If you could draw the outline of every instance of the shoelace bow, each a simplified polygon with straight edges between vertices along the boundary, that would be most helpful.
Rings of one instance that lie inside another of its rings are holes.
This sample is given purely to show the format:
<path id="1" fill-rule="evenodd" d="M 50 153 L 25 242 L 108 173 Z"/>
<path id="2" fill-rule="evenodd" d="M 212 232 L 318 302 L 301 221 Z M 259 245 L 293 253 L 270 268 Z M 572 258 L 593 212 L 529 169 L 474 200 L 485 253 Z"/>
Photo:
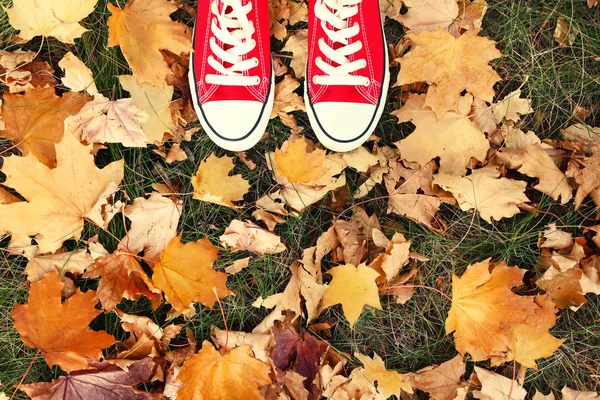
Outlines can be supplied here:
<path id="1" fill-rule="evenodd" d="M 321 26 L 328 38 L 333 44 L 338 43 L 343 45 L 336 49 L 329 46 L 324 39 L 320 39 L 318 44 L 321 51 L 328 59 L 340 65 L 334 66 L 319 57 L 315 60 L 317 67 L 323 71 L 325 75 L 313 75 L 313 83 L 324 85 L 370 85 L 368 77 L 351 74 L 367 66 L 366 60 L 363 58 L 351 61 L 350 57 L 363 48 L 363 43 L 359 40 L 349 44 L 350 39 L 359 34 L 360 28 L 358 22 L 348 27 L 348 19 L 358 14 L 358 5 L 363 0 L 318 0 L 315 9 L 315 15 L 321 22 Z M 333 27 L 335 29 L 328 29 L 327 24 Z"/>
<path id="2" fill-rule="evenodd" d="M 237 86 L 247 86 L 260 84 L 260 78 L 256 76 L 244 75 L 250 69 L 257 66 L 259 62 L 257 58 L 243 59 L 247 54 L 255 48 L 256 42 L 252 37 L 255 31 L 253 24 L 248 20 L 248 15 L 252 9 L 252 1 L 242 6 L 242 0 L 214 0 L 211 5 L 211 11 L 214 16 L 211 26 L 212 35 L 209 41 L 210 48 L 217 58 L 210 55 L 207 60 L 208 64 L 219 73 L 206 75 L 206 82 L 210 84 Z M 231 66 L 225 67 L 224 63 L 229 63 Z M 226 13 L 229 6 L 231 11 Z M 226 51 L 225 46 L 230 46 Z M 218 39 L 222 44 L 217 43 Z"/>

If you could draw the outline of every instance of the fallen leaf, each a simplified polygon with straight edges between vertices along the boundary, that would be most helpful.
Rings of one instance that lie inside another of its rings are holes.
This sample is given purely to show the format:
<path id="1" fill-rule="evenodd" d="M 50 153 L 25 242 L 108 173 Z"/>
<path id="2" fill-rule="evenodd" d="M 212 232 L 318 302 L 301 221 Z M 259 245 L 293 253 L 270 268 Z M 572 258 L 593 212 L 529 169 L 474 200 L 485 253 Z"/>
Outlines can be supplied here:
<path id="1" fill-rule="evenodd" d="M 581 391 L 575 390 L 565 386 L 561 391 L 562 396 L 563 400 L 596 400 L 600 398 L 600 393 L 585 391 Z"/>
<path id="2" fill-rule="evenodd" d="M 38 87 L 43 88 L 51 86 L 55 86 L 54 70 L 47 62 L 35 61 L 34 60 L 38 54 L 32 51 L 25 51 L 18 49 L 12 52 L 0 50 L 0 82 L 4 83 L 9 89 L 9 93 L 19 93 L 33 89 Z"/>
<path id="3" fill-rule="evenodd" d="M 141 124 L 142 130 L 150 143 L 162 143 L 165 132 L 174 136 L 177 124 L 173 117 L 171 107 L 174 90 L 173 86 L 157 86 L 147 83 L 139 84 L 134 76 L 128 75 L 120 75 L 119 80 L 122 87 L 131 94 L 132 101 L 131 104 L 135 107 L 144 111 L 150 118 Z"/>
<path id="4" fill-rule="evenodd" d="M 286 250 L 286 246 L 281 243 L 281 238 L 277 235 L 261 228 L 250 221 L 245 222 L 234 219 L 226 229 L 223 235 L 219 239 L 221 244 L 225 247 L 229 248 L 233 251 L 249 251 L 258 254 L 274 254 L 282 252 Z"/>
<path id="5" fill-rule="evenodd" d="M 478 36 L 479 29 L 472 29 L 455 39 L 449 32 L 440 31 L 431 32 L 427 31 L 407 35 L 412 44 L 409 52 L 398 60 L 402 64 L 395 87 L 415 82 L 426 82 L 430 84 L 425 101 L 425 106 L 431 107 L 439 118 L 447 111 L 458 111 L 462 91 L 466 90 L 476 98 L 491 103 L 495 94 L 493 85 L 502 78 L 487 64 L 502 55 L 495 47 L 495 42 L 486 38 Z"/>
<path id="6" fill-rule="evenodd" d="M 576 167 L 567 169 L 566 176 L 573 177 L 579 186 L 577 189 L 574 201 L 576 211 L 582 204 L 584 199 L 597 188 L 600 186 L 600 150 L 596 150 L 591 157 L 586 157 L 582 160 L 578 162 L 584 168 L 580 169 Z"/>
<path id="7" fill-rule="evenodd" d="M 231 400 L 241 400 L 264 399 L 258 389 L 272 382 L 269 376 L 270 367 L 254 358 L 250 347 L 246 346 L 237 347 L 224 356 L 220 355 L 209 342 L 205 341 L 197 354 L 186 360 L 177 378 L 182 384 L 177 396 L 177 400 L 195 400 L 199 399 L 210 400 L 226 399 Z"/>
<path id="8" fill-rule="evenodd" d="M 381 310 L 377 285 L 375 281 L 379 275 L 379 273 L 363 264 L 356 267 L 350 264 L 340 266 L 331 268 L 328 272 L 333 278 L 324 294 L 322 302 L 322 309 L 324 309 L 337 304 L 341 304 L 345 316 L 352 328 L 363 310 L 364 306 L 368 305 Z"/>
<path id="9" fill-rule="evenodd" d="M 215 326 L 211 326 L 210 334 L 211 338 L 216 345 L 224 351 L 227 352 L 235 348 L 242 346 L 249 346 L 252 350 L 255 358 L 266 363 L 269 363 L 272 344 L 272 337 L 270 333 L 250 333 L 235 331 L 230 331 L 222 330 Z"/>
<path id="10" fill-rule="evenodd" d="M 466 387 L 467 383 L 462 381 L 461 377 L 466 373 L 466 365 L 462 356 L 458 355 L 438 366 L 430 366 L 418 371 L 418 372 L 409 376 L 409 381 L 414 388 L 427 392 L 432 400 L 451 400 L 456 398 L 458 393 L 458 389 Z"/>
<path id="11" fill-rule="evenodd" d="M 193 198 L 203 201 L 214 203 L 233 208 L 236 208 L 232 201 L 241 201 L 250 188 L 248 182 L 240 175 L 228 176 L 234 167 L 233 158 L 226 156 L 218 158 L 213 153 L 207 158 L 201 162 L 195 175 L 192 179 L 192 184 L 194 188 L 194 193 Z"/>
<path id="12" fill-rule="evenodd" d="M 485 0 L 458 0 L 458 16 L 447 29 L 454 37 L 459 37 L 463 30 L 467 30 L 478 29 L 482 27 L 482 20 L 488 8 L 488 6 Z"/>
<path id="13" fill-rule="evenodd" d="M 0 136 L 12 140 L 26 157 L 30 152 L 41 162 L 47 166 L 52 168 L 56 166 L 56 158 L 55 145 L 61 141 L 64 135 L 64 122 L 66 118 L 79 112 L 87 101 L 87 97 L 79 93 L 65 93 L 60 97 L 55 94 L 54 88 L 37 88 L 30 90 L 23 94 L 5 94 L 1 110 L 5 125 L 5 129 L 0 132 Z"/>
<path id="14" fill-rule="evenodd" d="M 400 16 L 396 19 L 412 32 L 410 33 L 418 33 L 424 31 L 436 31 L 441 28 L 445 30 L 457 18 L 459 10 L 457 1 L 453 0 L 403 0 L 404 4 L 409 10 L 404 14 Z"/>
<path id="15" fill-rule="evenodd" d="M 78 0 L 71 2 L 65 2 L 62 0 L 46 0 L 41 3 L 34 0 L 14 0 L 12 8 L 6 9 L 10 24 L 16 29 L 20 31 L 18 36 L 27 42 L 37 36 L 54 37 L 60 41 L 66 43 L 74 43 L 74 39 L 79 38 L 87 29 L 80 25 L 79 22 L 93 12 L 97 4 L 97 0 Z"/>
<path id="16" fill-rule="evenodd" d="M 61 69 L 66 73 L 62 80 L 63 85 L 76 92 L 86 91 L 90 95 L 94 96 L 99 94 L 98 90 L 96 86 L 92 72 L 86 65 L 71 52 L 68 52 L 61 60 L 58 64 Z"/>
<path id="17" fill-rule="evenodd" d="M 491 112 L 495 119 L 498 123 L 504 120 L 518 122 L 522 116 L 533 112 L 530 99 L 521 98 L 521 90 L 519 89 L 510 93 L 497 103 L 494 103 L 491 107 Z"/>
<path id="18" fill-rule="evenodd" d="M 460 113 L 447 112 L 439 118 L 425 104 L 425 95 L 419 95 L 411 94 L 405 105 L 393 113 L 398 118 L 399 122 L 412 122 L 417 128 L 406 138 L 394 144 L 399 148 L 402 159 L 412 162 L 416 162 L 424 166 L 436 157 L 440 158 L 440 173 L 455 175 L 464 175 L 473 157 L 480 161 L 485 161 L 490 145 L 484 134 L 468 117 L 472 100 L 472 96 L 468 95 L 460 99 Z"/>
<path id="19" fill-rule="evenodd" d="M 182 149 L 181 150 L 181 145 L 177 143 L 173 143 L 170 148 L 167 154 L 166 159 L 167 163 L 170 164 L 176 161 L 183 161 L 187 159 L 188 157 L 187 153 Z"/>
<path id="20" fill-rule="evenodd" d="M 304 78 L 305 76 L 308 41 L 308 33 L 307 29 L 299 29 L 292 35 L 288 39 L 285 45 L 281 50 L 284 51 L 293 53 L 293 56 L 290 65 L 294 70 L 295 77 L 298 79 Z"/>
<path id="21" fill-rule="evenodd" d="M 529 201 L 524 192 L 527 184 L 523 181 L 517 181 L 506 178 L 500 178 L 500 171 L 494 167 L 487 167 L 473 170 L 471 175 L 462 177 L 445 174 L 439 174 L 435 176 L 433 183 L 452 193 L 463 211 L 476 210 L 485 221 L 492 224 L 492 219 L 497 220 L 511 217 L 521 211 L 516 205 Z"/>
<path id="22" fill-rule="evenodd" d="M 398 20 L 403 4 L 403 0 L 379 0 L 379 7 L 382 17 L 382 21 L 385 21 L 386 16 L 391 19 Z"/>
<path id="23" fill-rule="evenodd" d="M 559 250 L 561 249 L 570 248 L 574 243 L 572 234 L 568 232 L 558 229 L 556 223 L 553 223 L 546 225 L 546 229 L 542 232 L 538 241 L 538 247 L 543 248 L 551 248 Z"/>
<path id="24" fill-rule="evenodd" d="M 342 157 L 347 166 L 353 168 L 359 172 L 367 172 L 369 168 L 374 166 L 379 163 L 379 158 L 375 155 L 370 153 L 366 148 L 361 146 L 349 152 L 342 153 Z"/>
<path id="25" fill-rule="evenodd" d="M 225 272 L 231 275 L 237 274 L 238 273 L 249 266 L 249 263 L 251 259 L 250 257 L 246 257 L 246 258 L 235 260 L 232 265 L 229 266 L 224 269 Z"/>
<path id="26" fill-rule="evenodd" d="M 374 383 L 377 382 L 377 391 L 382 399 L 387 399 L 394 395 L 401 399 L 401 392 L 412 394 L 413 392 L 411 385 L 407 381 L 407 376 L 392 370 L 387 370 L 383 360 L 375 353 L 373 358 L 358 353 L 354 353 L 355 357 L 364 365 L 353 370 L 349 378 L 361 385 L 369 385 L 374 386 Z"/>
<path id="27" fill-rule="evenodd" d="M 87 358 L 92 359 L 98 359 L 102 354 L 102 349 L 111 345 L 115 342 L 115 338 L 104 331 L 97 332 L 89 329 L 88 325 L 101 311 L 94 309 L 97 302 L 96 293 L 90 290 L 84 293 L 79 291 L 63 303 L 61 301 L 62 284 L 57 271 L 51 271 L 41 280 L 31 284 L 28 303 L 24 305 L 16 304 L 11 314 L 14 320 L 14 327 L 19 333 L 23 342 L 30 347 L 39 349 L 50 367 L 57 365 L 68 373 L 75 370 L 89 369 Z"/>
<path id="28" fill-rule="evenodd" d="M 557 24 L 553 35 L 558 44 L 562 47 L 566 47 L 573 46 L 580 32 L 579 28 L 575 24 L 564 17 L 558 17 Z"/>
<path id="29" fill-rule="evenodd" d="M 319 179 L 326 170 L 323 164 L 325 160 L 326 154 L 325 150 L 315 149 L 312 151 L 307 151 L 308 144 L 301 138 L 294 141 L 290 141 L 285 152 L 280 149 L 276 149 L 274 155 L 276 166 L 275 172 L 278 176 L 285 177 L 289 183 L 303 183 L 307 184 Z"/>
<path id="30" fill-rule="evenodd" d="M 524 400 L 527 393 L 527 391 L 515 381 L 493 372 L 485 370 L 485 369 L 475 366 L 475 372 L 482 386 L 481 389 L 473 392 L 473 396 L 478 399 L 487 400 L 504 400 L 509 398 L 515 400 Z"/>
<path id="31" fill-rule="evenodd" d="M 103 367 L 89 372 L 76 372 L 70 375 L 60 377 L 50 382 L 44 382 L 25 385 L 19 387 L 33 400 L 68 400 L 85 398 L 90 399 L 119 400 L 151 400 L 156 398 L 148 393 L 136 390 L 132 387 L 147 381 L 152 373 L 153 367 L 151 359 L 145 359 L 133 363 L 125 370 L 105 362 L 101 363 Z"/>
<path id="32" fill-rule="evenodd" d="M 123 160 L 114 162 L 101 169 L 95 167 L 94 158 L 90 153 L 92 147 L 82 145 L 72 136 L 68 135 L 56 146 L 57 160 L 57 168 L 51 169 L 41 163 L 31 154 L 24 157 L 12 156 L 5 158 L 2 172 L 8 176 L 4 185 L 13 188 L 28 201 L 0 205 L 0 225 L 3 231 L 11 232 L 13 241 L 22 239 L 35 235 L 41 253 L 53 252 L 59 248 L 64 241 L 72 237 L 78 240 L 83 230 L 84 221 L 89 220 L 102 227 L 101 207 L 106 203 L 106 198 L 116 191 L 123 177 Z"/>
<path id="33" fill-rule="evenodd" d="M 98 285 L 97 295 L 101 302 L 104 310 L 109 311 L 114 311 L 117 305 L 124 299 L 133 300 L 138 300 L 142 295 L 151 300 L 160 298 L 161 292 L 153 286 L 152 282 L 146 274 L 137 260 L 132 256 L 128 254 L 124 254 L 117 251 L 113 254 L 97 258 L 91 266 L 87 270 L 83 276 L 85 278 L 95 278 L 100 277 L 100 281 Z"/>
<path id="34" fill-rule="evenodd" d="M 171 19 L 170 15 L 178 9 L 178 3 L 166 0 L 130 0 L 122 9 L 112 4 L 107 5 L 111 15 L 108 21 L 109 35 L 107 47 L 120 46 L 124 56 L 132 70 L 133 74 L 139 83 L 148 83 L 152 85 L 162 87 L 167 85 L 166 78 L 172 71 L 164 60 L 161 50 L 167 50 L 177 55 L 191 51 L 191 35 L 186 26 Z"/>
<path id="35" fill-rule="evenodd" d="M 194 314 L 193 302 L 199 302 L 210 308 L 221 298 L 233 294 L 226 286 L 227 274 L 213 270 L 213 264 L 217 257 L 219 248 L 213 246 L 207 238 L 183 244 L 179 235 L 175 237 L 163 250 L 160 255 L 160 262 L 155 265 L 152 279 L 155 286 L 163 291 L 166 299 L 178 312 L 186 314 Z"/>
<path id="36" fill-rule="evenodd" d="M 597 146 L 600 145 L 600 127 L 595 128 L 588 125 L 579 123 L 570 126 L 563 131 L 562 132 L 563 136 L 566 140 L 582 142 L 587 147 Z"/>
<path id="37" fill-rule="evenodd" d="M 136 198 L 131 205 L 126 206 L 123 213 L 131 222 L 131 226 L 127 232 L 127 234 L 121 241 L 118 247 L 134 254 L 144 251 L 144 257 L 150 260 L 157 261 L 161 252 L 176 235 L 179 221 L 182 211 L 183 202 L 178 199 L 174 201 L 157 193 L 152 193 L 148 199 L 142 198 Z"/>
<path id="38" fill-rule="evenodd" d="M 291 129 L 292 133 L 298 133 L 300 130 L 293 115 L 289 114 L 294 111 L 302 111 L 307 112 L 302 97 L 294 92 L 300 85 L 298 81 L 290 75 L 286 75 L 283 80 L 275 85 L 275 97 L 270 119 L 273 119 L 279 117 L 282 123 Z"/>

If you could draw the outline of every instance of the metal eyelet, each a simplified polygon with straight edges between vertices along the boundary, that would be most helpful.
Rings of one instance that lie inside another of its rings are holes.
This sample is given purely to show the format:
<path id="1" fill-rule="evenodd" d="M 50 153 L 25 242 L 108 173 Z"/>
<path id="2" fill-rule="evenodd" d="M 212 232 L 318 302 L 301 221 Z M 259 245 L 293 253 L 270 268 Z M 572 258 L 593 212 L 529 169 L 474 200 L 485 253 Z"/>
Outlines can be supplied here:
<path id="1" fill-rule="evenodd" d="M 366 78 L 365 83 L 362 85 L 367 86 L 371 85 L 370 84 L 370 79 L 368 78 Z"/>
<path id="2" fill-rule="evenodd" d="M 318 85 L 319 83 L 317 80 L 318 76 L 314 75 L 312 80 L 313 84 Z"/>

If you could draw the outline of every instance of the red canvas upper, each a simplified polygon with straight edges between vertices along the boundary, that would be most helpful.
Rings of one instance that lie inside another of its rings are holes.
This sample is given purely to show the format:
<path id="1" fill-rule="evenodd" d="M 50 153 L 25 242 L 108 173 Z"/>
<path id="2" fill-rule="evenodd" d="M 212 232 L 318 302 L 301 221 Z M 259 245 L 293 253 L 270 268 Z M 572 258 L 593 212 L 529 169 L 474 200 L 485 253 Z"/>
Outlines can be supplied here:
<path id="1" fill-rule="evenodd" d="M 259 61 L 257 66 L 246 71 L 243 75 L 251 75 L 260 77 L 260 85 L 240 86 L 210 84 L 206 82 L 206 75 L 218 73 L 208 64 L 207 59 L 211 55 L 220 61 L 218 57 L 211 49 L 209 43 L 210 38 L 214 37 L 217 43 L 222 46 L 221 42 L 214 36 L 211 30 L 212 19 L 218 23 L 211 10 L 212 2 L 218 2 L 219 10 L 223 10 L 223 2 L 219 0 L 199 0 L 193 43 L 194 47 L 193 59 L 194 71 L 198 97 L 200 105 L 210 101 L 229 100 L 243 100 L 265 102 L 271 85 L 270 32 L 268 8 L 268 1 L 262 0 L 241 0 L 243 6 L 252 2 L 252 9 L 247 15 L 250 22 L 256 28 L 252 37 L 257 43 L 254 49 L 244 56 L 244 60 L 256 57 Z"/>
<path id="2" fill-rule="evenodd" d="M 339 43 L 334 45 L 322 28 L 321 21 L 315 14 L 315 6 L 324 0 L 312 0 L 309 5 L 307 75 L 308 95 L 312 104 L 323 102 L 349 102 L 375 104 L 379 102 L 384 75 L 387 62 L 385 54 L 385 43 L 381 24 L 378 0 L 363 0 L 358 5 L 358 12 L 355 16 L 348 19 L 348 26 L 358 23 L 360 28 L 359 33 L 348 41 L 349 45 L 359 40 L 363 43 L 362 49 L 347 58 L 351 61 L 365 59 L 366 66 L 351 74 L 364 76 L 370 79 L 369 86 L 359 85 L 354 86 L 342 85 L 323 85 L 315 84 L 312 79 L 314 75 L 324 75 L 323 71 L 316 65 L 316 59 L 320 57 L 329 64 L 335 66 L 339 65 L 326 57 L 319 48 L 318 41 L 322 38 L 330 47 L 337 48 L 341 47 Z M 334 29 L 331 25 L 327 24 L 328 29 Z"/>

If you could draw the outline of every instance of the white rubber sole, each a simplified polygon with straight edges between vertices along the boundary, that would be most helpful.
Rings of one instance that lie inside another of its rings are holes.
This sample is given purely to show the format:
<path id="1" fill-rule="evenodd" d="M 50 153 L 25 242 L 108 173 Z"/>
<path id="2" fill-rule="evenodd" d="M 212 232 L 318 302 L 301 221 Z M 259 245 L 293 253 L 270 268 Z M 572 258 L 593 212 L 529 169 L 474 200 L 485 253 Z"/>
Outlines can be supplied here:
<path id="1" fill-rule="evenodd" d="M 304 101 L 311 126 L 321 144 L 328 149 L 337 152 L 346 152 L 354 150 L 360 146 L 371 136 L 380 120 L 385 108 L 390 79 L 389 64 L 389 59 L 387 43 L 384 32 L 383 34 L 385 49 L 385 59 L 386 63 L 385 67 L 384 78 L 382 85 L 382 95 L 381 100 L 378 105 L 375 112 L 375 117 L 365 131 L 365 134 L 351 141 L 343 141 L 344 138 L 338 138 L 342 141 L 332 140 L 320 127 L 318 123 L 308 99 L 308 79 L 306 78 L 304 84 Z M 354 137 L 350 132 L 347 137 Z"/>
<path id="2" fill-rule="evenodd" d="M 271 79 L 271 86 L 265 107 L 263 108 L 263 112 L 254 130 L 247 136 L 243 139 L 235 140 L 237 139 L 229 140 L 225 139 L 214 131 L 203 116 L 198 99 L 197 88 L 193 71 L 193 52 L 190 56 L 190 63 L 188 76 L 193 105 L 202 127 L 211 140 L 220 147 L 226 150 L 233 151 L 244 151 L 251 148 L 260 141 L 264 134 L 269 121 L 274 101 L 275 84 L 274 79 Z M 230 110 L 233 119 L 235 115 L 236 110 Z M 273 72 L 270 76 L 274 77 Z"/>

